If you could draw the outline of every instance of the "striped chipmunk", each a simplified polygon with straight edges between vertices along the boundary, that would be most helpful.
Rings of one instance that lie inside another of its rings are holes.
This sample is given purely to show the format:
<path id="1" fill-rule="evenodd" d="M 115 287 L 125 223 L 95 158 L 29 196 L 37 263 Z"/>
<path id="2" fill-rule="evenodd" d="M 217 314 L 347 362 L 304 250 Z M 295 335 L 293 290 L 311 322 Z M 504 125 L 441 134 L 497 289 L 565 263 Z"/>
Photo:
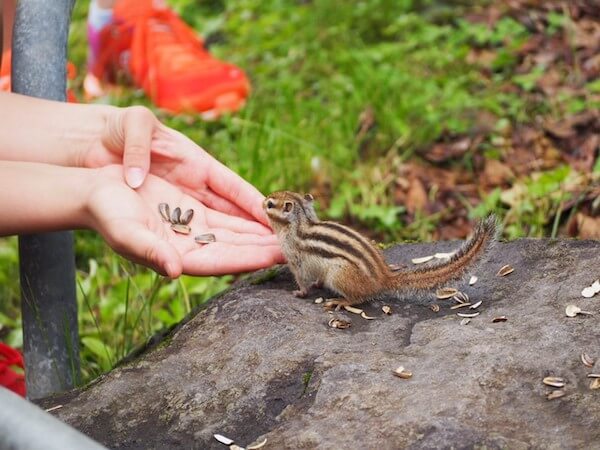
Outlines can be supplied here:
<path id="1" fill-rule="evenodd" d="M 299 287 L 293 294 L 298 297 L 305 297 L 312 287 L 324 287 L 343 297 L 329 303 L 330 305 L 349 306 L 380 298 L 394 297 L 399 298 L 422 293 L 464 276 L 466 272 L 486 251 L 496 238 L 497 224 L 495 216 L 491 215 L 477 224 L 471 238 L 465 241 L 449 260 L 413 270 L 391 270 L 379 249 L 357 231 L 335 222 L 319 220 L 314 209 L 312 195 L 283 191 L 273 193 L 264 199 L 263 207 L 278 238 L 284 255 Z"/>

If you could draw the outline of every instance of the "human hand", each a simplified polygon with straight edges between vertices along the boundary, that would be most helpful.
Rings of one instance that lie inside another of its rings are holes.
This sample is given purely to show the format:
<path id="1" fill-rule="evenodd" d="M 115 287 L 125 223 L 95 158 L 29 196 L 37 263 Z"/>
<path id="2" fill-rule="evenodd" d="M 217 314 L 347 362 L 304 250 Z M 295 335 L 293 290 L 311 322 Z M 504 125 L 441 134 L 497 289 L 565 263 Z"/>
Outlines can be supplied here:
<path id="1" fill-rule="evenodd" d="M 216 275 L 250 271 L 270 266 L 283 260 L 275 235 L 264 233 L 264 227 L 257 222 L 236 216 L 228 215 L 207 206 L 167 181 L 151 174 L 140 188 L 134 191 L 123 182 L 122 166 L 107 166 L 100 169 L 88 200 L 88 208 L 91 218 L 88 224 L 102 234 L 112 248 L 125 257 L 174 278 L 183 273 L 193 275 Z M 179 206 L 182 210 L 193 209 L 194 215 L 190 225 L 193 232 L 189 235 L 176 234 L 169 224 L 162 220 L 158 211 L 158 203 L 167 202 L 172 208 Z M 204 245 L 198 244 L 193 240 L 195 235 L 210 233 L 215 234 L 216 242 Z"/>
<path id="2" fill-rule="evenodd" d="M 249 183 L 222 164 L 184 135 L 161 124 L 151 111 L 142 107 L 113 108 L 106 115 L 105 126 L 100 139 L 94 142 L 80 156 L 78 165 L 86 167 L 100 167 L 110 164 L 122 164 L 125 172 L 125 178 L 131 187 L 136 188 L 142 185 L 145 175 L 149 172 L 166 180 L 211 209 L 230 215 L 257 221 L 265 225 L 257 234 L 271 234 L 266 217 L 261 207 L 264 196 Z"/>

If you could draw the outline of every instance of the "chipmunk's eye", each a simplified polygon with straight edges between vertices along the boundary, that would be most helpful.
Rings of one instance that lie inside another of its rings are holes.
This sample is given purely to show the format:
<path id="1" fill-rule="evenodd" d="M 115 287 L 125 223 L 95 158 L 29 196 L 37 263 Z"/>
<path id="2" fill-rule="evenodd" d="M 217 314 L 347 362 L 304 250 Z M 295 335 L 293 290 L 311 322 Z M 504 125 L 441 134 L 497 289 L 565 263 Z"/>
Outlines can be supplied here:
<path id="1" fill-rule="evenodd" d="M 268 210 L 269 209 L 270 209 L 274 207 L 275 205 L 273 201 L 272 200 L 268 200 L 266 204 Z"/>

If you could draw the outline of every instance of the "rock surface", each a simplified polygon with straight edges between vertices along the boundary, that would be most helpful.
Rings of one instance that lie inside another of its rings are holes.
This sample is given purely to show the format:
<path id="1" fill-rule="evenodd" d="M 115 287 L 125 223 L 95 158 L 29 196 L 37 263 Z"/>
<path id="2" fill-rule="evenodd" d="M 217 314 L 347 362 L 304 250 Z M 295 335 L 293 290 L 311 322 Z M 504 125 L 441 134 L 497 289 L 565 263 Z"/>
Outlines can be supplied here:
<path id="1" fill-rule="evenodd" d="M 52 413 L 110 448 L 144 449 L 161 448 L 228 449 L 213 438 L 214 432 L 230 437 L 241 447 L 268 438 L 264 449 L 445 448 L 591 448 L 600 446 L 600 390 L 590 390 L 588 372 L 600 372 L 600 361 L 592 370 L 579 361 L 582 351 L 600 359 L 600 293 L 592 298 L 581 298 L 581 290 L 600 276 L 600 242 L 526 240 L 497 245 L 475 272 L 480 279 L 471 287 L 466 280 L 455 285 L 469 294 L 472 303 L 482 300 L 481 314 L 465 326 L 450 307 L 453 301 L 429 299 L 442 307 L 437 314 L 421 302 L 389 300 L 394 314 L 383 315 L 380 301 L 363 307 L 373 321 L 344 311 L 331 314 L 313 302 L 323 291 L 303 300 L 292 297 L 293 282 L 288 270 L 280 270 L 271 280 L 259 273 L 211 302 L 163 342 L 135 360 L 116 369 L 86 389 L 45 400 L 42 406 L 65 405 Z M 411 265 L 410 258 L 454 249 L 457 243 L 398 246 L 385 252 L 389 262 Z M 565 378 L 564 397 L 547 401 L 548 388 L 541 380 L 549 374 Z M 572 303 L 597 314 L 590 316 L 565 317 L 565 306 Z M 326 324 L 332 316 L 352 320 L 349 329 L 332 329 Z M 400 365 L 414 373 L 411 379 L 396 378 L 391 372 Z M 511 264 L 516 270 L 504 278 L 495 275 L 504 264 Z M 492 323 L 492 317 L 506 315 L 507 322 Z"/>

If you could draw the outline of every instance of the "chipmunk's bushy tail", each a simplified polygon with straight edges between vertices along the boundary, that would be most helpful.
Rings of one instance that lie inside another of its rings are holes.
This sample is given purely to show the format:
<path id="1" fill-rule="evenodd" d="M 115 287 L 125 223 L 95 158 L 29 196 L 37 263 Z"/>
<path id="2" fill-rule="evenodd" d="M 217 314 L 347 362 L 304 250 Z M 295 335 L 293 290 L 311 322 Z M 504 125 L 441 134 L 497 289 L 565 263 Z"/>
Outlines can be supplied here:
<path id="1" fill-rule="evenodd" d="M 395 272 L 390 279 L 391 289 L 398 291 L 432 289 L 443 285 L 449 281 L 462 278 L 469 267 L 483 256 L 497 237 L 498 229 L 497 219 L 493 214 L 480 221 L 475 228 L 472 237 L 465 242 L 448 261 L 412 270 Z"/>

